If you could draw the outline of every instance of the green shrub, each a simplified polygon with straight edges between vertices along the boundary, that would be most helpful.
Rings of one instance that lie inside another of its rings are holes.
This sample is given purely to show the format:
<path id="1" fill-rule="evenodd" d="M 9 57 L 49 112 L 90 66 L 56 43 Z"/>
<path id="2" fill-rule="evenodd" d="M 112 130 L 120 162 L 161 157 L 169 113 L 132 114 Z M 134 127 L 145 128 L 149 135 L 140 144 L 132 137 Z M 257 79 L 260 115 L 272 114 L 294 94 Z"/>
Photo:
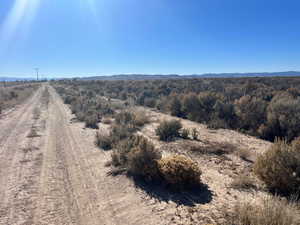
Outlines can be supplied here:
<path id="1" fill-rule="evenodd" d="M 192 187 L 201 183 L 200 176 L 201 176 L 201 172 L 197 164 L 197 163 L 186 157 L 181 155 L 174 155 L 162 159 L 158 161 L 158 167 L 161 174 L 164 180 L 173 187 L 176 188 L 180 188 L 178 189 Z"/>
<path id="2" fill-rule="evenodd" d="M 169 121 L 165 121 L 161 122 L 157 129 L 156 128 L 156 133 L 159 137 L 160 140 L 165 141 L 170 141 L 174 139 L 175 137 L 179 137 L 180 135 L 179 131 L 182 127 L 181 122 L 177 120 L 173 120 Z"/>
<path id="3" fill-rule="evenodd" d="M 265 152 L 258 157 L 255 163 L 254 167 L 254 171 L 257 176 L 263 181 L 270 190 L 284 194 L 292 194 L 297 193 L 300 189 L 300 151 L 287 143 L 286 141 L 276 140 L 276 142 Z"/>

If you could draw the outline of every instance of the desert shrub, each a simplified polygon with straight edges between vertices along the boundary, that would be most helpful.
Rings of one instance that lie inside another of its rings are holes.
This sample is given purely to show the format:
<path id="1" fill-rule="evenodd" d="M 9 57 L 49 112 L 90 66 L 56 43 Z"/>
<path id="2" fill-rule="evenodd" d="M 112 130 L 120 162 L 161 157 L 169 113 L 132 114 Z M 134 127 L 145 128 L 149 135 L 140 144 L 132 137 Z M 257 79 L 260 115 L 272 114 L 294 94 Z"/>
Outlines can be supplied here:
<path id="1" fill-rule="evenodd" d="M 137 111 L 122 111 L 115 116 L 115 120 L 117 124 L 130 126 L 131 127 L 134 129 L 135 129 L 144 125 L 147 123 L 149 123 L 149 120 L 146 114 L 147 113 L 143 111 L 139 111 L 135 110 Z"/>
<path id="2" fill-rule="evenodd" d="M 114 125 L 111 130 L 110 135 L 112 138 L 114 144 L 116 144 L 120 141 L 130 137 L 132 136 L 135 130 L 134 128 L 124 125 Z"/>
<path id="3" fill-rule="evenodd" d="M 12 99 L 19 97 L 18 96 L 18 94 L 14 91 L 10 91 L 9 94 L 9 98 Z"/>
<path id="4" fill-rule="evenodd" d="M 99 119 L 97 114 L 89 114 L 90 115 L 86 115 L 84 118 L 85 124 L 86 127 L 96 129 L 100 128 L 98 126 Z"/>
<path id="5" fill-rule="evenodd" d="M 294 148 L 285 141 L 280 140 L 276 140 L 276 142 L 265 152 L 258 157 L 255 163 L 254 167 L 254 171 L 257 176 L 262 180 L 271 191 L 278 192 L 284 194 L 291 194 L 295 193 L 299 191 L 300 183 L 300 153 L 299 149 Z"/>
<path id="6" fill-rule="evenodd" d="M 252 178 L 247 174 L 241 174 L 239 175 L 233 179 L 232 184 L 231 182 L 231 187 L 236 189 L 243 190 L 251 189 L 255 189 L 256 187 L 254 179 Z"/>
<path id="7" fill-rule="evenodd" d="M 232 128 L 236 127 L 237 119 L 234 108 L 234 104 L 230 102 L 225 102 L 219 99 L 215 102 L 215 103 L 212 109 L 213 109 L 213 113 L 210 120 L 208 124 L 209 126 L 215 129 L 224 128 Z"/>
<path id="8" fill-rule="evenodd" d="M 115 122 L 118 124 L 124 125 L 128 124 L 132 122 L 134 118 L 134 116 L 131 112 L 127 111 L 121 111 L 121 112 L 115 115 Z"/>
<path id="9" fill-rule="evenodd" d="M 137 111 L 133 111 L 133 124 L 138 127 L 141 127 L 150 122 L 146 112 L 141 110 L 135 110 Z"/>
<path id="10" fill-rule="evenodd" d="M 200 181 L 201 172 L 197 164 L 197 163 L 186 157 L 181 155 L 175 155 L 160 159 L 158 163 L 159 170 L 164 180 L 173 187 L 176 188 L 180 188 L 178 189 L 192 187 L 196 185 L 199 185 L 201 180 Z"/>
<path id="11" fill-rule="evenodd" d="M 160 140 L 165 141 L 170 141 L 174 139 L 175 137 L 179 137 L 180 135 L 179 131 L 182 127 L 181 122 L 177 120 L 171 120 L 169 121 L 164 121 L 160 123 L 156 130 L 156 134 L 158 135 Z"/>
<path id="12" fill-rule="evenodd" d="M 146 138 L 141 137 L 137 137 L 134 144 L 135 145 L 128 154 L 128 162 L 127 166 L 128 170 L 129 173 L 135 175 L 140 176 L 147 180 L 154 180 L 159 178 L 159 172 L 157 164 L 157 159 L 158 161 L 161 157 L 161 153 L 157 150 L 155 148 L 153 144 L 149 142 Z"/>
<path id="13" fill-rule="evenodd" d="M 67 96 L 63 98 L 65 104 L 72 104 L 72 102 L 76 101 L 76 98 L 72 96 L 68 96 L 70 95 Z"/>
<path id="14" fill-rule="evenodd" d="M 190 132 L 189 131 L 188 129 L 182 129 L 181 133 L 181 137 L 184 139 L 188 139 L 189 137 Z"/>
<path id="15" fill-rule="evenodd" d="M 300 152 L 300 137 L 298 137 L 294 139 L 291 144 L 293 149 L 296 151 Z"/>
<path id="16" fill-rule="evenodd" d="M 194 127 L 191 131 L 192 137 L 194 140 L 198 140 L 198 137 L 199 133 L 197 129 L 195 128 Z"/>
<path id="17" fill-rule="evenodd" d="M 208 128 L 213 129 L 225 129 L 229 128 L 228 125 L 225 120 L 221 119 L 217 117 L 212 119 L 208 122 L 207 126 Z"/>
<path id="18" fill-rule="evenodd" d="M 120 141 L 116 144 L 116 147 L 111 155 L 112 159 L 112 163 L 114 166 L 118 166 L 127 167 L 128 161 L 128 153 L 136 146 L 138 142 L 137 139 L 141 137 L 138 136 L 131 136 L 131 137 L 124 139 Z"/>
<path id="19" fill-rule="evenodd" d="M 99 131 L 98 133 L 97 131 L 96 136 L 95 144 L 99 147 L 105 150 L 108 150 L 112 148 L 113 142 L 112 137 L 109 135 L 101 134 Z"/>
<path id="20" fill-rule="evenodd" d="M 253 97 L 247 95 L 242 97 L 238 100 L 235 101 L 235 111 L 239 119 L 239 127 L 240 129 L 249 130 L 249 132 L 256 133 L 256 132 L 259 127 L 266 119 L 266 112 L 267 104 L 264 100 Z"/>
<path id="21" fill-rule="evenodd" d="M 199 122 L 204 120 L 201 118 L 202 112 L 202 108 L 201 103 L 198 98 L 196 94 L 188 94 L 183 97 L 182 105 L 182 109 L 184 116 L 191 120 Z"/>
<path id="22" fill-rule="evenodd" d="M 247 200 L 244 202 L 237 202 L 235 206 L 234 211 L 230 217 L 227 221 L 227 225 L 297 225 L 300 223 L 300 219 L 299 212 L 295 203 L 285 200 L 275 196 L 265 196 L 263 197 L 257 197 L 252 200 L 253 201 Z"/>
<path id="23" fill-rule="evenodd" d="M 153 98 L 145 98 L 144 103 L 144 105 L 148 107 L 153 108 L 156 106 L 156 100 Z"/>
<path id="24" fill-rule="evenodd" d="M 182 109 L 181 109 L 182 107 L 181 103 L 177 97 L 176 96 L 172 98 L 169 104 L 169 108 L 168 106 L 170 112 L 172 116 L 182 117 L 183 115 Z"/>
<path id="25" fill-rule="evenodd" d="M 270 104 L 268 108 L 267 127 L 270 127 L 267 134 L 267 137 L 270 141 L 276 137 L 281 137 L 285 138 L 289 141 L 300 135 L 300 98 L 294 99 L 286 97 L 278 98 L 274 98 Z"/>

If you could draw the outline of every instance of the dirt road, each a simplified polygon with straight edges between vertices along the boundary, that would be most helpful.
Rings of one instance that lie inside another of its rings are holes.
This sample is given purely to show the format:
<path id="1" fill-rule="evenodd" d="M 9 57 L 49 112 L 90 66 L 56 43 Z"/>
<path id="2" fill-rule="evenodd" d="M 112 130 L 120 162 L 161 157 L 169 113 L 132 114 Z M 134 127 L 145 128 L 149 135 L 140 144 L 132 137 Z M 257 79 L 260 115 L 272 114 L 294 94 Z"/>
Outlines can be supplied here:
<path id="1" fill-rule="evenodd" d="M 107 176 L 108 168 L 104 166 L 110 154 L 96 148 L 93 143 L 95 131 L 88 129 L 84 129 L 81 123 L 72 122 L 72 116 L 69 109 L 63 103 L 55 91 L 50 86 L 44 85 L 26 102 L 0 118 L 0 225 L 41 225 L 46 224 L 61 225 L 78 224 L 82 225 L 111 224 L 166 224 L 162 215 L 154 211 L 150 201 L 145 201 L 145 195 L 134 187 L 133 183 L 122 176 L 114 178 Z"/>

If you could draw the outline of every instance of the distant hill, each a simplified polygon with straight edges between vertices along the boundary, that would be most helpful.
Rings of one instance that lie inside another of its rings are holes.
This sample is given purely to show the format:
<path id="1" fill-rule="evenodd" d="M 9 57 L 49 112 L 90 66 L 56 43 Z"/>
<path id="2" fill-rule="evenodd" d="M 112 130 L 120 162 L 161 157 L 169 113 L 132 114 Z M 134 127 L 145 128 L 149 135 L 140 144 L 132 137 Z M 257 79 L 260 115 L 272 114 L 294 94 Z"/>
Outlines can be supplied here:
<path id="1" fill-rule="evenodd" d="M 165 79 L 172 79 L 193 78 L 228 78 L 249 77 L 287 77 L 300 76 L 300 72 L 296 71 L 287 71 L 285 72 L 270 72 L 248 73 L 208 73 L 204 74 L 182 75 L 173 74 L 165 75 L 158 75 L 136 74 L 126 74 L 114 75 L 100 76 L 86 77 L 80 78 L 78 79 L 87 80 L 144 80 Z"/>
<path id="2" fill-rule="evenodd" d="M 34 80 L 33 78 L 29 78 L 15 77 L 0 77 L 0 82 L 4 82 L 3 81 L 7 82 L 22 81 L 27 81 Z"/>

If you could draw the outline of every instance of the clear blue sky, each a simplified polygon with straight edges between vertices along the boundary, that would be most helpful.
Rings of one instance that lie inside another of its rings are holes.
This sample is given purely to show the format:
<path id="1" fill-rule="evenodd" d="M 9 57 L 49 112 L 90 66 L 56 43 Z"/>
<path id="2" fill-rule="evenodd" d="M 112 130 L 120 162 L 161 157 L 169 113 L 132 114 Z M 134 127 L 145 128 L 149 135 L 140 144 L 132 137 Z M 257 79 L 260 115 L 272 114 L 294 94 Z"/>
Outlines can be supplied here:
<path id="1" fill-rule="evenodd" d="M 213 72 L 246 72 L 300 70 L 300 0 L 294 0 L 116 0 L 1 0 L 0 7 L 0 76 L 8 75 L 13 76 L 32 76 L 34 67 L 41 67 L 41 73 L 50 76 L 80 76 L 128 73 L 167 74 L 171 73 L 186 74 Z"/>

